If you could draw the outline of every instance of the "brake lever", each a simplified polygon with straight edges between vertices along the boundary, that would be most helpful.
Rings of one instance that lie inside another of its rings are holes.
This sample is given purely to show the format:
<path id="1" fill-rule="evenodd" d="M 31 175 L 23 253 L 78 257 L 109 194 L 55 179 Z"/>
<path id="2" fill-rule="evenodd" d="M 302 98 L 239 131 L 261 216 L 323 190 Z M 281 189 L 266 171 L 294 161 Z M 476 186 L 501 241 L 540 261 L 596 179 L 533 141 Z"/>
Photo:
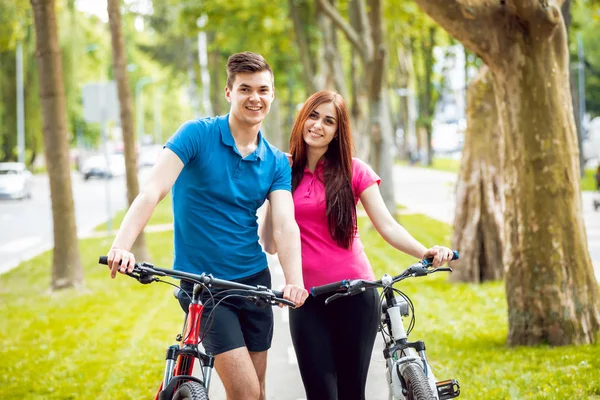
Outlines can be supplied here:
<path id="1" fill-rule="evenodd" d="M 325 300 L 325 305 L 327 305 L 331 302 L 335 300 L 340 297 L 344 297 L 349 295 L 351 294 L 347 292 L 345 293 L 337 293 L 329 297 Z"/>
<path id="2" fill-rule="evenodd" d="M 432 273 L 440 271 L 452 272 L 454 270 L 450 267 L 438 267 L 431 270 L 430 273 Z"/>

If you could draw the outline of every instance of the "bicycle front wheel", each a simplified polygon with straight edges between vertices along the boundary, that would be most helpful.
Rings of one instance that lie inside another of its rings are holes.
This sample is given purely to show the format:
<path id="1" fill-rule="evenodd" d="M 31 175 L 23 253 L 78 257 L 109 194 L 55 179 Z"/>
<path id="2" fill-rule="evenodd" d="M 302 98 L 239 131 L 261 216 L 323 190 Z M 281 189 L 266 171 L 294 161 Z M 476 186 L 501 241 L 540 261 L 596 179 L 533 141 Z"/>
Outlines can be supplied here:
<path id="1" fill-rule="evenodd" d="M 186 382 L 181 385 L 173 397 L 173 400 L 208 400 L 208 396 L 206 388 L 199 383 L 194 381 L 189 381 L 191 382 Z"/>
<path id="2" fill-rule="evenodd" d="M 433 392 L 426 377 L 422 368 L 417 364 L 413 362 L 409 362 L 404 368 L 402 372 L 402 377 L 406 385 L 407 392 L 406 396 L 406 400 L 437 400 L 437 396 Z"/>

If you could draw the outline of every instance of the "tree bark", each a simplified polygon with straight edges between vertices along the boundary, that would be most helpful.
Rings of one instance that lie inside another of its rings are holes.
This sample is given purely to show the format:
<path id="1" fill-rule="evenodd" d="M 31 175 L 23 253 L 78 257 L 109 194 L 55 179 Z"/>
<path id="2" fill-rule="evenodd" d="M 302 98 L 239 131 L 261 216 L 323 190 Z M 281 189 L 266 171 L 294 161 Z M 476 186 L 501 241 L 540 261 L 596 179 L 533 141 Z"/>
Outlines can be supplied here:
<path id="1" fill-rule="evenodd" d="M 221 56 L 220 51 L 216 49 L 210 50 L 208 55 L 209 71 L 211 71 L 211 78 L 210 83 L 211 87 L 210 94 L 212 108 L 215 115 L 221 115 L 224 113 L 225 109 L 222 104 L 224 96 L 223 97 L 223 92 L 225 85 L 225 79 L 222 71 L 224 63 Z M 209 46 L 215 41 L 216 31 L 211 31 L 207 33 L 207 38 Z"/>
<path id="2" fill-rule="evenodd" d="M 296 0 L 289 0 L 289 13 L 293 24 L 295 36 L 295 41 L 298 47 L 300 59 L 302 63 L 303 67 L 304 82 L 306 86 L 308 95 L 310 95 L 320 89 L 316 79 L 316 70 L 313 56 L 311 55 L 308 40 L 307 40 L 303 21 L 301 15 L 299 8 Z"/>
<path id="3" fill-rule="evenodd" d="M 579 158 L 568 76 L 568 52 L 565 26 L 559 8 L 564 1 L 540 0 L 507 0 L 496 3 L 481 0 L 470 2 L 468 7 L 456 0 L 416 0 L 420 7 L 465 45 L 478 54 L 490 68 L 504 143 L 505 253 L 504 258 L 507 265 L 506 286 L 509 317 L 508 345 L 533 345 L 544 343 L 555 345 L 593 343 L 600 333 L 600 303 L 598 289 L 589 254 L 582 216 L 579 174 Z"/>
<path id="4" fill-rule="evenodd" d="M 323 60 L 322 64 L 326 69 L 324 87 L 332 89 L 338 92 L 344 99 L 348 99 L 348 92 L 345 80 L 344 71 L 342 67 L 341 58 L 338 46 L 336 29 L 328 17 L 319 11 L 318 19 L 323 41 Z"/>
<path id="5" fill-rule="evenodd" d="M 36 33 L 36 54 L 40 83 L 40 95 L 43 119 L 43 131 L 46 161 L 50 185 L 53 221 L 54 245 L 51 290 L 58 290 L 66 288 L 81 288 L 85 282 L 79 254 L 69 160 L 69 150 L 67 138 L 66 110 L 62 69 L 61 55 L 58 40 L 58 33 L 54 0 L 31 0 Z"/>
<path id="6" fill-rule="evenodd" d="M 139 185 L 137 171 L 136 137 L 134 128 L 131 92 L 126 68 L 127 62 L 121 19 L 120 8 L 120 0 L 108 0 L 107 4 L 112 42 L 113 56 L 113 69 L 115 78 L 117 85 L 120 109 L 120 117 L 124 149 L 126 171 L 127 193 L 128 204 L 131 205 L 139 193 Z M 145 241 L 145 236 L 143 230 L 138 236 L 132 247 L 132 251 L 138 260 L 148 260 L 149 256 Z"/>
<path id="7" fill-rule="evenodd" d="M 467 95 L 467 129 L 456 193 L 456 208 L 452 246 L 460 252 L 460 259 L 453 263 L 454 270 L 450 280 L 476 283 L 504 278 L 503 249 L 503 224 L 502 165 L 501 154 L 498 150 L 502 145 L 494 94 L 488 68 L 484 66 L 481 70 L 479 76 L 469 84 Z"/>

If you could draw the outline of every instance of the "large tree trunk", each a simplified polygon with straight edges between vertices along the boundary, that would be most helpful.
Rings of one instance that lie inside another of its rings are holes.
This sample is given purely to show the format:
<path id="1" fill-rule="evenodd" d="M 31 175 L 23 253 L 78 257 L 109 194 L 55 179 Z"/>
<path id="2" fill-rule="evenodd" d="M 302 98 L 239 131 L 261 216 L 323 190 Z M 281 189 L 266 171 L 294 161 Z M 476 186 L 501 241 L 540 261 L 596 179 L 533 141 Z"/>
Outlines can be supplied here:
<path id="1" fill-rule="evenodd" d="M 127 195 L 129 205 L 131 205 L 139 193 L 139 185 L 137 171 L 136 139 L 133 120 L 131 92 L 126 68 L 127 60 L 125 52 L 124 39 L 122 31 L 120 8 L 120 0 L 108 0 L 107 7 L 109 18 L 112 42 L 113 56 L 113 69 L 118 91 L 120 110 L 120 116 L 124 148 L 126 169 Z M 132 247 L 132 251 L 138 260 L 148 260 L 149 256 L 145 241 L 145 236 L 143 230 L 138 236 Z"/>
<path id="2" fill-rule="evenodd" d="M 582 216 L 579 176 L 579 159 L 568 76 L 568 54 L 565 25 L 559 8 L 564 0 L 507 0 L 493 4 L 483 0 L 470 2 L 468 7 L 455 0 L 416 0 L 420 7 L 466 46 L 479 55 L 491 70 L 501 130 L 504 140 L 505 236 L 506 288 L 509 317 L 508 344 L 513 345 L 533 345 L 543 343 L 554 345 L 593 343 L 600 332 L 600 300 L 587 245 Z"/>
<path id="3" fill-rule="evenodd" d="M 469 84 L 467 95 L 467 131 L 462 155 L 460 172 L 456 192 L 456 207 L 452 247 L 460 251 L 460 259 L 454 263 L 454 271 L 451 276 L 451 280 L 456 281 L 480 283 L 484 281 L 501 279 L 504 275 L 503 250 L 503 198 L 501 174 L 502 170 L 501 153 L 497 150 L 502 147 L 494 94 L 488 68 L 484 66 L 481 70 L 479 76 Z"/>
<path id="4" fill-rule="evenodd" d="M 568 56 L 566 32 L 559 9 L 551 6 L 546 14 L 547 21 L 530 21 L 530 25 L 507 46 L 508 56 L 493 72 L 500 118 L 504 129 L 506 147 L 505 151 L 506 241 L 506 259 L 508 266 L 506 285 L 509 310 L 509 343 L 513 345 L 531 345 L 545 342 L 556 345 L 592 343 L 600 327 L 600 312 L 597 282 L 592 269 L 582 217 L 579 177 L 579 158 L 569 85 Z"/>
<path id="5" fill-rule="evenodd" d="M 37 42 L 36 52 L 40 82 L 40 95 L 44 125 L 43 129 L 46 161 L 49 177 L 53 219 L 54 246 L 51 290 L 57 290 L 72 287 L 79 288 L 83 286 L 84 280 L 79 252 L 70 172 L 64 88 L 54 0 L 31 0 L 34 16 Z"/>

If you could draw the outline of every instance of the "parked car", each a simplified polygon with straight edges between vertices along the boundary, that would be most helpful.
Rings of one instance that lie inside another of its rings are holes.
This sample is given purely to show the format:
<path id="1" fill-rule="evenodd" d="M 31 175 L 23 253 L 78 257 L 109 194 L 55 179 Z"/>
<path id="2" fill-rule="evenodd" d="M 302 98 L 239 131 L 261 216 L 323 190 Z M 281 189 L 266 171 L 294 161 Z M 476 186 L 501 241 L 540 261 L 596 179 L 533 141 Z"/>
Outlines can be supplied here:
<path id="1" fill-rule="evenodd" d="M 84 161 L 81 168 L 81 172 L 85 181 L 92 177 L 107 178 L 109 179 L 116 176 L 121 176 L 125 175 L 125 162 L 123 154 L 113 154 L 108 156 L 108 167 L 107 164 L 107 157 L 104 155 L 95 155 L 91 156 Z"/>
<path id="2" fill-rule="evenodd" d="M 0 163 L 0 198 L 21 199 L 31 198 L 32 194 L 32 176 L 31 172 L 27 170 L 25 164 L 16 162 L 8 162 L 6 163 Z"/>

